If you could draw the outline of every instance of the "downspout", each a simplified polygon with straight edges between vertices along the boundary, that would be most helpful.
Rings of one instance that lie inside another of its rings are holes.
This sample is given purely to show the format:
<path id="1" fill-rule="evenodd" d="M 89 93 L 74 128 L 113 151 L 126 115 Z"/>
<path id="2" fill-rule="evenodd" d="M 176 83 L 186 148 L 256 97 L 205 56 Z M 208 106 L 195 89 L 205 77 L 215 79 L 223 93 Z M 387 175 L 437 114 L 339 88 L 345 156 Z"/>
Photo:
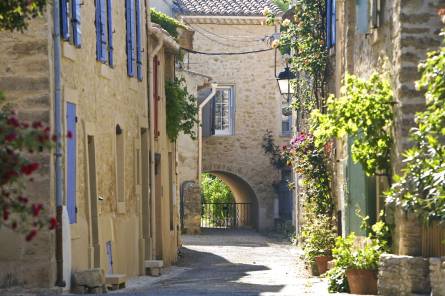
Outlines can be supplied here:
<path id="1" fill-rule="evenodd" d="M 158 38 L 158 43 L 155 48 L 151 51 L 147 50 L 148 54 L 148 65 L 147 86 L 149 90 L 149 109 L 150 145 L 150 178 L 151 182 L 150 187 L 150 216 L 152 244 L 151 257 L 153 257 L 149 259 L 156 259 L 155 251 L 156 229 L 157 228 L 153 226 L 156 224 L 155 214 L 156 216 L 155 191 L 155 132 L 154 127 L 155 123 L 154 112 L 155 101 L 153 85 L 152 84 L 154 80 L 153 73 L 153 59 L 158 53 L 161 49 L 163 45 L 163 38 Z M 152 28 L 151 21 L 149 15 L 149 2 L 150 1 L 146 0 L 146 14 L 147 24 L 146 26 L 148 35 L 147 36 L 147 48 L 149 48 L 149 36 L 152 35 L 154 36 Z"/>
<path id="2" fill-rule="evenodd" d="M 217 90 L 218 85 L 216 83 L 212 83 L 211 85 L 212 89 L 210 94 L 208 95 L 204 101 L 199 104 L 199 113 L 198 118 L 199 122 L 198 135 L 198 176 L 199 184 L 201 184 L 202 163 L 202 133 L 202 117 L 203 109 L 208 103 L 215 95 Z"/>
<path id="3" fill-rule="evenodd" d="M 66 283 L 63 279 L 63 252 L 62 229 L 63 196 L 63 183 L 62 160 L 63 155 L 62 144 L 62 107 L 61 84 L 61 55 L 60 10 L 59 1 L 53 1 L 53 19 L 54 33 L 53 37 L 54 55 L 54 87 L 55 91 L 54 104 L 55 133 L 56 137 L 55 158 L 55 190 L 56 216 L 58 223 L 56 230 L 56 264 L 57 266 L 56 281 L 55 285 L 59 287 L 65 287 Z"/>

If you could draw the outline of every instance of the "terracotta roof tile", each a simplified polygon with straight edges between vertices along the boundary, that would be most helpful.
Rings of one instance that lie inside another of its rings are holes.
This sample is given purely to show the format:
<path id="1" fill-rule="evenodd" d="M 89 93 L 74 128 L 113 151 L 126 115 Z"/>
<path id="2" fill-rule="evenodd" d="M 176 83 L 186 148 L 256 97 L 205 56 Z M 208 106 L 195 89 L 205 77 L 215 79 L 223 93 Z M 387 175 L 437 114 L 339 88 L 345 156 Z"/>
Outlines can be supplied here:
<path id="1" fill-rule="evenodd" d="M 175 0 L 176 9 L 179 14 L 186 15 L 218 16 L 262 16 L 262 12 L 265 7 L 267 7 L 273 12 L 277 14 L 281 12 L 279 8 L 270 0 Z"/>

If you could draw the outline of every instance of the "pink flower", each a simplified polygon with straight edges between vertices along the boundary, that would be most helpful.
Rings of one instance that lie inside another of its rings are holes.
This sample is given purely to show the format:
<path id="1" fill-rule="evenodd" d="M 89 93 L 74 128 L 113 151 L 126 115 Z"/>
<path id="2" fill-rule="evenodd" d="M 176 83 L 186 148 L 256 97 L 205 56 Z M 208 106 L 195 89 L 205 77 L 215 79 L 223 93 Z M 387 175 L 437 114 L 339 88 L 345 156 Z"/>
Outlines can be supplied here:
<path id="1" fill-rule="evenodd" d="M 28 234 L 25 239 L 27 240 L 25 241 L 30 241 L 36 236 L 37 232 L 37 230 L 36 229 L 32 229 Z"/>
<path id="2" fill-rule="evenodd" d="M 42 209 L 43 209 L 43 205 L 41 204 L 33 204 L 32 207 L 31 206 L 33 216 L 35 217 L 39 216 Z"/>
<path id="3" fill-rule="evenodd" d="M 12 132 L 12 133 L 7 134 L 4 139 L 5 139 L 6 142 L 11 142 L 17 139 L 17 137 L 16 133 Z"/>
<path id="4" fill-rule="evenodd" d="M 23 165 L 21 168 L 21 172 L 26 175 L 30 175 L 39 168 L 39 164 L 37 163 L 30 163 L 32 164 Z"/>

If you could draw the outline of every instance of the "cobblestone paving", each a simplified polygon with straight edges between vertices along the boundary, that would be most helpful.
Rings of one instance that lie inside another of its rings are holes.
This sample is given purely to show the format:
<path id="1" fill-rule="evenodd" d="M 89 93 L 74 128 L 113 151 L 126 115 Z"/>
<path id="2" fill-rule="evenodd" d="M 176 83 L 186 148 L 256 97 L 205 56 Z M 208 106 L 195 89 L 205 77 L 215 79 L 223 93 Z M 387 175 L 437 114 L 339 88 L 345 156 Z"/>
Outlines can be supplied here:
<path id="1" fill-rule="evenodd" d="M 181 257 L 177 267 L 172 267 L 162 278 L 149 280 L 145 277 L 130 280 L 126 289 L 117 293 L 119 295 L 273 295 L 327 295 L 325 281 L 309 277 L 300 258 L 302 252 L 285 242 L 250 231 L 213 231 L 197 236 L 184 236 Z"/>

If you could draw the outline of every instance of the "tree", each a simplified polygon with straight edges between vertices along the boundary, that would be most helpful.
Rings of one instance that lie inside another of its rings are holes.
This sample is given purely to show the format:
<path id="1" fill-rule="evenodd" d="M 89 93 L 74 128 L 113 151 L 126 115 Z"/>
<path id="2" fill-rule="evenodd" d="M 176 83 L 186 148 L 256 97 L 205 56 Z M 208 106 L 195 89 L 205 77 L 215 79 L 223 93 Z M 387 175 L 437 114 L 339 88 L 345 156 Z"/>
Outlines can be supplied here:
<path id="1" fill-rule="evenodd" d="M 4 30 L 8 30 L 12 31 L 17 30 L 23 32 L 24 29 L 27 29 L 29 20 L 38 16 L 42 14 L 47 4 L 47 0 L 0 0 L 0 31 Z"/>

